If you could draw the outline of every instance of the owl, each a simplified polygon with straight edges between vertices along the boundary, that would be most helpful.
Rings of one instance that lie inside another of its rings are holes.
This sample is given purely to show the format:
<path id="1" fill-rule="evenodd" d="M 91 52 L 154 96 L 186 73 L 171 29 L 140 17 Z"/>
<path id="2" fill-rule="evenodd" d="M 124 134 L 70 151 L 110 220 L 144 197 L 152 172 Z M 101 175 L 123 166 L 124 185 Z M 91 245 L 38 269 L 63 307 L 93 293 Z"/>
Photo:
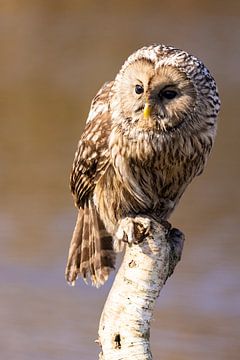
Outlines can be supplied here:
<path id="1" fill-rule="evenodd" d="M 73 164 L 70 181 L 70 186 L 78 211 L 78 215 L 70 246 L 68 260 L 65 274 L 67 281 L 72 285 L 80 275 L 85 281 L 89 277 L 94 285 L 99 286 L 105 282 L 110 272 L 114 268 L 116 252 L 116 236 L 121 219 L 130 219 L 139 214 L 146 214 L 160 222 L 168 219 L 188 185 L 194 178 L 202 173 L 214 142 L 216 131 L 216 121 L 220 106 L 220 102 L 215 82 L 209 71 L 200 60 L 184 51 L 170 46 L 160 45 L 152 45 L 138 50 L 127 59 L 114 80 L 104 84 L 93 100 L 84 130 L 79 141 Z"/>

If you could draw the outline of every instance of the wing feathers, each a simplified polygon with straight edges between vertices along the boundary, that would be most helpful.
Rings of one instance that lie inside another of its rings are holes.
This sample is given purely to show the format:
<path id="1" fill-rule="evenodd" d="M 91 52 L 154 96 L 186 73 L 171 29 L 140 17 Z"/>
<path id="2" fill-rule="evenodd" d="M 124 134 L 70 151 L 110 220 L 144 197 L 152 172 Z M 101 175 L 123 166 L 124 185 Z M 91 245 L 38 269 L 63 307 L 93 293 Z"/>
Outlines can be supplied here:
<path id="1" fill-rule="evenodd" d="M 70 187 L 75 199 L 75 203 L 79 209 L 78 217 L 71 241 L 68 260 L 65 274 L 68 282 L 74 284 L 76 279 L 80 275 L 86 280 L 89 275 L 93 283 L 97 286 L 105 282 L 111 269 L 114 269 L 115 257 L 112 246 L 112 238 L 106 231 L 103 223 L 98 214 L 92 199 L 94 190 L 96 184 L 105 172 L 110 162 L 110 156 L 108 146 L 108 141 L 111 130 L 111 116 L 109 110 L 109 98 L 111 89 L 113 82 L 104 85 L 93 100 L 90 111 L 86 127 L 80 139 L 74 160 L 70 180 Z"/>

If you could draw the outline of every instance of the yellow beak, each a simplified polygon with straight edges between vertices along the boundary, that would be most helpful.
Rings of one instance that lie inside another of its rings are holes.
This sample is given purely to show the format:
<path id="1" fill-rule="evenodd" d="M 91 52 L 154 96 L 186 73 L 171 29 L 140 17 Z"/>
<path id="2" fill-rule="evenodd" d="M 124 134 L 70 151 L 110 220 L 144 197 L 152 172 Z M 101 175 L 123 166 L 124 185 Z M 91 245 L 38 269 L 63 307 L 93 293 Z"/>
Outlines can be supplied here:
<path id="1" fill-rule="evenodd" d="M 144 108 L 143 113 L 144 119 L 148 119 L 150 117 L 151 113 L 151 108 L 148 103 L 146 103 Z"/>

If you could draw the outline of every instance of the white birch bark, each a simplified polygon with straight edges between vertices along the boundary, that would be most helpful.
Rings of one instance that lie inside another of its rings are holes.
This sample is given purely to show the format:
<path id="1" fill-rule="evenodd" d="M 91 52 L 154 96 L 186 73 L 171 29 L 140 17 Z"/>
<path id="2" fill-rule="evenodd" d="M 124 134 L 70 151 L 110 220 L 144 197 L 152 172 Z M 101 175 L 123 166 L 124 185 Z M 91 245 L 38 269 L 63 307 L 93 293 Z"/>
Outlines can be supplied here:
<path id="1" fill-rule="evenodd" d="M 126 226 L 126 219 L 123 219 L 120 225 L 120 233 L 126 239 L 126 235 L 132 241 L 141 239 L 141 243 L 135 244 L 127 245 L 123 261 L 114 282 L 104 307 L 100 321 L 99 330 L 99 342 L 102 350 L 99 356 L 99 360 L 123 360 L 127 359 L 142 360 L 149 360 L 153 358 L 150 349 L 150 322 L 153 314 L 153 310 L 156 300 L 159 295 L 160 291 L 167 279 L 172 273 L 177 263 L 180 259 L 184 240 L 184 236 L 178 229 L 170 229 L 170 224 L 166 223 L 167 227 L 146 216 L 138 216 L 131 219 L 134 230 L 134 234 L 127 233 Z"/>

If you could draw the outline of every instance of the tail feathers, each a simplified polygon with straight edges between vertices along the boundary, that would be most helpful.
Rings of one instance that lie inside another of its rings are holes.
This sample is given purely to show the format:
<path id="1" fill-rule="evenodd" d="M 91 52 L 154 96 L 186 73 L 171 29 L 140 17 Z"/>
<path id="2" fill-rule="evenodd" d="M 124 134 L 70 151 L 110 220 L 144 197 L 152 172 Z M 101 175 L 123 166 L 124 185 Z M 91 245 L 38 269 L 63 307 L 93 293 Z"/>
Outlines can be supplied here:
<path id="1" fill-rule="evenodd" d="M 77 278 L 81 276 L 86 282 L 89 275 L 93 285 L 98 286 L 102 285 L 107 279 L 111 270 L 114 269 L 115 261 L 115 253 L 113 250 L 112 238 L 107 232 L 98 214 L 92 201 L 89 200 L 84 207 L 79 209 L 78 217 L 72 238 L 69 250 L 69 254 L 65 273 L 66 279 L 70 284 L 74 285 Z"/>

